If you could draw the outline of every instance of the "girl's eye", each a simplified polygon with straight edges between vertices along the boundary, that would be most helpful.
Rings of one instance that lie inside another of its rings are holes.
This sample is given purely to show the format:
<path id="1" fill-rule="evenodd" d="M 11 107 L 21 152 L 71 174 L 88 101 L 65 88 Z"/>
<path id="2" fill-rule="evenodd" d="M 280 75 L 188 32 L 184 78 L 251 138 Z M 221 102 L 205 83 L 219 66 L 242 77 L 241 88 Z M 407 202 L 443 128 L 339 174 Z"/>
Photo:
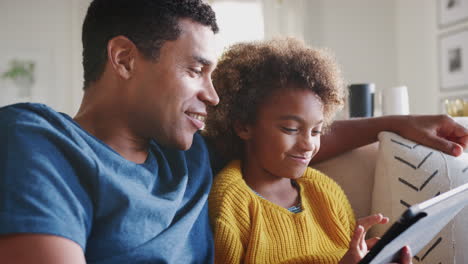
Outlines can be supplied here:
<path id="1" fill-rule="evenodd" d="M 295 128 L 282 127 L 283 130 L 287 132 L 296 132 L 299 130 Z"/>
<path id="2" fill-rule="evenodd" d="M 313 130 L 312 132 L 312 136 L 316 136 L 321 134 L 321 131 L 319 130 Z"/>

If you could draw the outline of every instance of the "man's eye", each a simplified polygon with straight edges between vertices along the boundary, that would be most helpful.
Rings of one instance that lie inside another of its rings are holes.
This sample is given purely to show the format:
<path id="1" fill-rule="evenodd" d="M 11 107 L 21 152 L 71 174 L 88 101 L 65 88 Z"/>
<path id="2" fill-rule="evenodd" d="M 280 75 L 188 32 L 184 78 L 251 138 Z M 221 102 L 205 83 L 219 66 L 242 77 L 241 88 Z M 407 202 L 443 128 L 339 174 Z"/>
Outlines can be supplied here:
<path id="1" fill-rule="evenodd" d="M 201 75 L 202 74 L 202 70 L 199 68 L 191 68 L 191 70 L 190 68 L 191 72 L 195 73 L 197 75 Z"/>

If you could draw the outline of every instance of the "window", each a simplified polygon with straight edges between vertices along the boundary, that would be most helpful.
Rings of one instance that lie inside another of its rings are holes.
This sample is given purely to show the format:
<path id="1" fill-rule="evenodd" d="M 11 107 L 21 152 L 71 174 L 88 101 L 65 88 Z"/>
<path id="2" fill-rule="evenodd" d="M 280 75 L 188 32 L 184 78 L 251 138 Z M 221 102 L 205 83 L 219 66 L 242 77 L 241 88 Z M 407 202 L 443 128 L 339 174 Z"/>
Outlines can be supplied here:
<path id="1" fill-rule="evenodd" d="M 212 7 L 216 13 L 216 17 L 220 30 L 216 36 L 217 46 L 217 51 L 220 56 L 224 49 L 235 43 L 243 41 L 247 41 L 262 40 L 264 37 L 264 22 L 262 10 L 262 3 L 258 0 L 240 0 L 236 1 L 232 0 L 220 0 L 212 2 Z"/>

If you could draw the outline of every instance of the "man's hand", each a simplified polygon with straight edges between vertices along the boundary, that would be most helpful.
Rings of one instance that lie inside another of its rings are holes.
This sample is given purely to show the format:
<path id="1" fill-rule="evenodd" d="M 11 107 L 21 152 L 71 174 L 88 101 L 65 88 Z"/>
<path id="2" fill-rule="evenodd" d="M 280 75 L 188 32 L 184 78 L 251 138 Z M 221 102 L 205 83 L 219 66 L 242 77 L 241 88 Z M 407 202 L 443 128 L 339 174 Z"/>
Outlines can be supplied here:
<path id="1" fill-rule="evenodd" d="M 393 116 L 386 116 L 371 118 L 355 118 L 347 120 L 337 120 L 331 126 L 330 130 L 321 137 L 322 142 L 321 149 L 311 162 L 315 163 L 325 160 L 350 150 L 356 148 L 375 142 L 379 133 L 383 131 L 395 132 L 408 139 L 455 156 L 461 155 L 464 149 L 468 148 L 468 129 L 457 123 L 450 117 L 446 115 L 411 115 L 407 116 L 403 115 L 397 115 Z"/>
<path id="2" fill-rule="evenodd" d="M 428 115 L 426 116 L 404 116 L 400 117 L 408 120 L 402 122 L 408 124 L 405 126 L 400 126 L 396 132 L 406 138 L 417 142 L 432 148 L 440 150 L 451 155 L 458 156 L 462 154 L 464 149 L 468 148 L 468 130 L 456 122 L 450 117 L 446 115 Z"/>

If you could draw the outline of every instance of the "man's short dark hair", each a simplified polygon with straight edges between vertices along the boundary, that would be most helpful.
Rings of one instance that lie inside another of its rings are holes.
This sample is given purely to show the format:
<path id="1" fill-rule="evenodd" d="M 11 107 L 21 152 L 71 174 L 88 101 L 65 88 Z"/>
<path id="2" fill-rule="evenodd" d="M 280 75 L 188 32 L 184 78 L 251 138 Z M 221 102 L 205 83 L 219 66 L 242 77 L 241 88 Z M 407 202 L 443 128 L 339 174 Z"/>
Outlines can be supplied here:
<path id="1" fill-rule="evenodd" d="M 180 34 L 178 23 L 180 18 L 188 18 L 203 25 L 210 26 L 213 32 L 217 33 L 219 29 L 216 22 L 215 14 L 211 7 L 200 0 L 94 0 L 89 7 L 84 21 L 82 33 L 83 51 L 84 83 L 85 90 L 90 83 L 98 80 L 102 76 L 107 59 L 107 45 L 109 40 L 117 36 L 124 36 L 131 40 L 145 57 L 157 61 L 160 49 L 165 41 L 176 40 Z"/>

